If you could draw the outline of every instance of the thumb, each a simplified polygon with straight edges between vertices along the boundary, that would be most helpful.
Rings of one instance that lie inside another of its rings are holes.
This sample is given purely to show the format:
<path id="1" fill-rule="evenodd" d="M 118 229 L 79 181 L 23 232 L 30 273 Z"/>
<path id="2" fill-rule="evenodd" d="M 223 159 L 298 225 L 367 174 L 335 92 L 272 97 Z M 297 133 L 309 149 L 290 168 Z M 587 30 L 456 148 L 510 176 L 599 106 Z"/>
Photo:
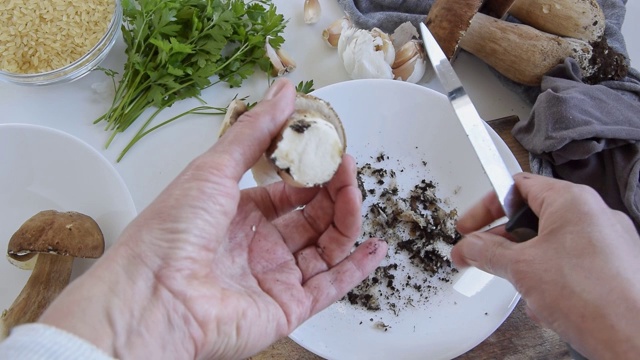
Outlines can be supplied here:
<path id="1" fill-rule="evenodd" d="M 455 245 L 451 252 L 451 256 L 455 266 L 459 267 L 474 266 L 484 271 L 509 280 L 510 269 L 513 259 L 515 248 L 518 244 L 498 235 L 487 232 L 475 232 L 465 236 L 462 240 Z"/>
<path id="2" fill-rule="evenodd" d="M 273 84 L 263 99 L 254 108 L 240 116 L 237 121 L 203 156 L 208 160 L 220 164 L 216 168 L 223 172 L 226 177 L 239 181 L 243 174 L 258 161 L 259 157 L 265 152 L 272 140 L 284 126 L 285 122 L 294 110 L 296 92 L 292 83 L 281 78 Z"/>

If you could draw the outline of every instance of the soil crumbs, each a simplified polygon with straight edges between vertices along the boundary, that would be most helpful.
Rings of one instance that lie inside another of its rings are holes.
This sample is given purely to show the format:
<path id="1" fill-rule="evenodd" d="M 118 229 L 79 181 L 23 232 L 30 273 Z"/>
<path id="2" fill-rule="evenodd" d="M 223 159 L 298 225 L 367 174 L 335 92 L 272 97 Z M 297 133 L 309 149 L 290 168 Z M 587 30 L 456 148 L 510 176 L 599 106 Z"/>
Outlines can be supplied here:
<path id="1" fill-rule="evenodd" d="M 388 156 L 382 153 L 374 159 L 358 168 L 358 183 L 363 196 L 363 205 L 365 209 L 362 238 L 378 237 L 384 239 L 389 245 L 388 255 L 381 266 L 342 300 L 354 305 L 372 311 L 385 311 L 397 315 L 404 309 L 425 303 L 436 293 L 442 284 L 451 282 L 451 277 L 456 271 L 451 265 L 449 254 L 451 247 L 460 239 L 460 235 L 455 229 L 457 210 L 445 211 L 445 202 L 436 196 L 437 184 L 425 179 L 420 180 L 408 190 L 401 189 L 397 181 L 398 174 L 406 171 L 395 158 L 390 160 Z M 427 164 L 424 160 L 421 164 L 412 164 L 411 167 L 422 166 L 426 168 Z"/>

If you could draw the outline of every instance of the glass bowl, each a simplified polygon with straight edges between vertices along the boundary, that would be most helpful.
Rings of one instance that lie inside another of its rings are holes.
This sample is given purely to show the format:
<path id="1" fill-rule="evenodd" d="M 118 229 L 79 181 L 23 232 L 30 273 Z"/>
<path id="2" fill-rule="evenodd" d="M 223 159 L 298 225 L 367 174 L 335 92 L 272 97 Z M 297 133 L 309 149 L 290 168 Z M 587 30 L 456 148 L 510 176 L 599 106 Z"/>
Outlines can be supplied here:
<path id="1" fill-rule="evenodd" d="M 55 84 L 70 82 L 78 79 L 87 74 L 98 66 L 107 55 L 117 39 L 117 35 L 123 20 L 122 11 L 120 0 L 113 0 L 115 4 L 114 8 L 114 12 L 106 32 L 94 46 L 85 54 L 73 62 L 60 68 L 46 72 L 25 74 L 21 73 L 16 73 L 0 70 L 0 81 L 7 82 L 20 85 L 35 86 Z"/>

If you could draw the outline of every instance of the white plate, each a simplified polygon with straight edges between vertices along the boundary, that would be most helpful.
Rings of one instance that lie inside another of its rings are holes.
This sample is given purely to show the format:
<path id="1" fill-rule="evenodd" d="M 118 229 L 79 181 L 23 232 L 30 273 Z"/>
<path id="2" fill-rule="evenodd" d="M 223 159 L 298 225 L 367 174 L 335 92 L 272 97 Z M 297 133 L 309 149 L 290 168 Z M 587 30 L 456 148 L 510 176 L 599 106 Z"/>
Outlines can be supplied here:
<path id="1" fill-rule="evenodd" d="M 354 156 L 360 166 L 367 162 L 375 163 L 374 158 L 382 152 L 408 170 L 401 173 L 397 171 L 398 183 L 407 187 L 416 184 L 416 179 L 434 180 L 437 184 L 437 195 L 462 213 L 490 190 L 490 185 L 445 96 L 427 88 L 397 81 L 381 80 L 361 80 L 340 83 L 317 90 L 314 95 L 329 101 L 342 119 L 347 134 L 348 152 Z M 507 281 L 493 276 L 475 295 L 468 297 L 454 290 L 451 283 L 446 283 L 424 304 L 403 309 L 397 316 L 388 311 L 378 312 L 367 311 L 344 302 L 338 302 L 306 322 L 291 334 L 292 339 L 312 352 L 329 359 L 449 359 L 466 352 L 487 338 L 509 316 L 520 296 Z M 502 140 L 488 128 L 512 174 L 521 171 L 517 161 Z M 379 321 L 391 327 L 383 332 L 374 325 Z M 427 166 L 419 165 L 426 159 Z"/>
<path id="2" fill-rule="evenodd" d="M 104 157 L 85 143 L 65 133 L 41 126 L 18 124 L 0 124 L 0 221 L 0 311 L 8 308 L 19 293 L 30 275 L 30 271 L 21 270 L 11 265 L 4 256 L 10 238 L 23 222 L 41 210 L 54 209 L 60 211 L 78 211 L 94 218 L 103 232 L 107 248 L 113 243 L 127 224 L 136 216 L 136 210 L 128 189 L 116 171 Z M 76 277 L 88 268 L 94 260 L 75 259 L 72 278 Z"/>

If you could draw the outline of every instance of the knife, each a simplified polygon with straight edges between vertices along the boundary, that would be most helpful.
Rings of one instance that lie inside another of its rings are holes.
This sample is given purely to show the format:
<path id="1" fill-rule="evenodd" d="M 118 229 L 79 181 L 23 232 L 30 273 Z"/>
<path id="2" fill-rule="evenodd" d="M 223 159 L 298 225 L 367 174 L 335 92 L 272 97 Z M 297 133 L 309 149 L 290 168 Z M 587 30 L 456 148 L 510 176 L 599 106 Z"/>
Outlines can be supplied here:
<path id="1" fill-rule="evenodd" d="M 491 138 L 483 121 L 462 85 L 449 61 L 433 36 L 425 24 L 421 22 L 420 27 L 425 49 L 436 74 L 445 91 L 459 122 L 471 143 L 482 166 L 495 192 L 508 220 L 505 226 L 506 230 L 519 242 L 529 240 L 537 235 L 539 219 L 524 200 L 516 186 L 513 178 Z"/>

